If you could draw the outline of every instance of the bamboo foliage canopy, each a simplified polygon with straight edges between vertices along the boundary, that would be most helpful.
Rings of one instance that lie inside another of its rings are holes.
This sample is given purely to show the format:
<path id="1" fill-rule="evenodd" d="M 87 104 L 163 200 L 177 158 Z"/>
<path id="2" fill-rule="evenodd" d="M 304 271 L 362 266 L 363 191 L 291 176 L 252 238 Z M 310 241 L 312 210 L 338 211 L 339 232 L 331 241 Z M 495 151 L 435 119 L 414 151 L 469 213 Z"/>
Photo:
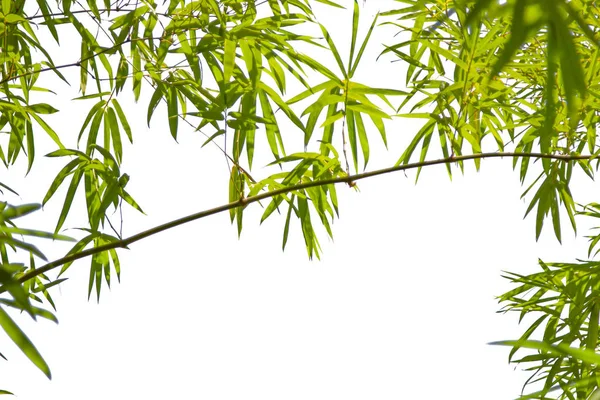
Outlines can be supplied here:
<path id="1" fill-rule="evenodd" d="M 580 206 L 569 189 L 574 170 L 593 178 L 598 166 L 599 146 L 596 127 L 600 117 L 600 8 L 592 0 L 391 0 L 373 19 L 361 16 L 362 2 L 331 0 L 2 0 L 0 14 L 0 126 L 4 139 L 0 144 L 0 159 L 8 169 L 22 159 L 28 171 L 41 160 L 36 151 L 40 136 L 51 139 L 54 149 L 45 156 L 63 165 L 38 205 L 0 203 L 0 326 L 29 359 L 50 378 L 50 367 L 5 308 L 13 308 L 56 321 L 51 289 L 63 281 L 75 260 L 90 268 L 88 296 L 120 277 L 119 249 L 162 231 L 217 213 L 229 211 L 232 223 L 242 232 L 245 208 L 260 201 L 264 211 L 260 220 L 282 218 L 282 248 L 286 246 L 293 220 L 300 229 L 309 258 L 320 256 L 319 236 L 333 236 L 332 222 L 338 215 L 337 183 L 357 187 L 359 180 L 400 170 L 421 169 L 443 163 L 450 177 L 470 162 L 478 168 L 485 158 L 502 157 L 518 172 L 538 239 L 546 223 L 560 242 L 562 238 L 561 215 L 576 229 L 578 218 L 600 218 L 600 202 Z M 599 348 L 600 282 L 599 233 L 590 233 L 589 253 L 576 263 L 539 262 L 540 272 L 529 275 L 506 273 L 515 288 L 499 297 L 503 310 L 537 316 L 520 338 L 496 343 L 510 346 L 510 360 L 531 370 L 530 391 L 522 399 L 600 399 Z M 157 109 L 166 110 L 168 132 L 176 140 L 185 133 L 205 136 L 205 146 L 216 148 L 225 159 L 229 177 L 227 203 L 124 238 L 111 219 L 123 207 L 143 212 L 138 199 L 126 189 L 130 176 L 120 170 L 127 146 L 137 136 L 124 97 L 147 106 L 145 123 L 151 127 Z M 389 121 L 416 118 L 420 124 L 404 148 L 388 147 L 398 161 L 384 169 L 368 170 L 373 142 L 387 144 Z M 79 87 L 80 96 L 72 100 L 88 107 L 71 132 L 56 132 L 47 115 L 66 112 L 40 100 L 60 95 L 61 84 Z M 377 63 L 395 61 L 399 71 L 389 82 L 390 87 L 374 87 L 355 78 L 368 48 L 382 48 Z M 20 227 L 16 219 L 37 211 L 48 202 L 62 203 L 53 231 Z M 338 18 L 349 18 L 349 35 L 336 41 L 314 11 L 319 5 Z M 75 243 L 63 258 L 49 262 L 36 244 L 39 237 Z M 79 45 L 70 62 L 56 64 L 54 50 L 66 37 Z M 71 211 L 73 203 L 84 204 L 88 220 L 78 222 Z M 372 33 L 379 28 L 394 32 L 382 43 L 374 42 Z M 252 168 L 258 154 L 268 158 L 268 168 Z M 60 232 L 75 223 L 81 235 L 73 238 Z M 3 197 L 19 191 L 0 181 Z"/>

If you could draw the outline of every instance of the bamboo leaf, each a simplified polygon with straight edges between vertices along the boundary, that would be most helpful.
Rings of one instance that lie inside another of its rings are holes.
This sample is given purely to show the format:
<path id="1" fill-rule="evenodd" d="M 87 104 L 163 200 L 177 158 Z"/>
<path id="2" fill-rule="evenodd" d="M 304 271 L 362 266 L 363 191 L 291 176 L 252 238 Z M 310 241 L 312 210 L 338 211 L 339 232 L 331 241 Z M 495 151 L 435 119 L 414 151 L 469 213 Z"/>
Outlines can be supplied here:
<path id="1" fill-rule="evenodd" d="M 113 108 L 108 108 L 105 118 L 104 124 L 109 127 L 111 137 L 115 154 L 116 160 L 118 165 L 120 165 L 122 161 L 122 156 L 123 152 L 121 138 L 116 114 Z"/>
<path id="2" fill-rule="evenodd" d="M 350 79 L 353 75 L 351 69 L 353 65 L 353 59 L 355 50 L 357 34 L 358 30 L 360 10 L 359 9 L 358 1 L 354 0 L 354 4 L 353 13 L 351 33 L 350 52 L 348 62 L 348 70 L 346 74 Z"/>
<path id="3" fill-rule="evenodd" d="M 55 234 L 59 232 L 61 228 L 65 221 L 70 209 L 76 192 L 82 177 L 82 173 L 81 170 L 77 170 L 73 173 L 73 177 L 69 186 L 63 205 L 60 215 L 58 219 L 56 227 L 54 231 Z"/>
<path id="4" fill-rule="evenodd" d="M 175 140 L 177 139 L 178 123 L 179 116 L 178 111 L 178 101 L 177 90 L 175 87 L 171 87 L 168 92 L 169 96 L 167 99 L 168 117 L 170 132 L 172 136 Z"/>
<path id="5" fill-rule="evenodd" d="M 361 147 L 363 154 L 364 165 L 364 169 L 366 169 L 369 159 L 370 152 L 368 139 L 366 131 L 362 117 L 360 113 L 353 113 L 355 118 L 358 136 Z"/>
<path id="6" fill-rule="evenodd" d="M 346 80 L 348 77 L 347 73 L 340 55 L 329 33 L 325 27 L 320 23 L 320 27 L 325 39 L 329 46 L 329 49 L 333 55 L 340 70 Z"/>
<path id="7" fill-rule="evenodd" d="M 350 77 L 354 76 L 354 74 L 363 55 L 371 35 L 376 25 L 376 24 L 379 14 L 377 14 L 374 18 L 365 38 L 357 55 L 354 61 L 354 64 L 351 65 L 350 73 L 347 75 Z"/>
<path id="8" fill-rule="evenodd" d="M 30 340 L 6 312 L 1 306 L 0 308 L 0 325 L 10 338 L 29 359 L 36 366 L 50 379 L 51 375 L 50 369 L 46 362 Z"/>
<path id="9" fill-rule="evenodd" d="M 231 39 L 225 38 L 224 43 L 224 50 L 223 73 L 223 83 L 227 84 L 232 76 L 235 65 L 236 52 L 237 46 L 237 42 Z"/>
<path id="10" fill-rule="evenodd" d="M 131 144 L 132 143 L 133 143 L 132 133 L 131 129 L 124 112 L 123 111 L 121 107 L 116 98 L 114 98 L 113 100 L 112 98 L 112 103 L 121 123 L 122 126 Z"/>
<path id="11" fill-rule="evenodd" d="M 351 110 L 347 110 L 346 114 L 346 118 L 348 135 L 348 140 L 350 144 L 351 153 L 355 171 L 358 171 L 358 161 L 357 138 L 357 132 L 356 128 L 354 112 Z"/>

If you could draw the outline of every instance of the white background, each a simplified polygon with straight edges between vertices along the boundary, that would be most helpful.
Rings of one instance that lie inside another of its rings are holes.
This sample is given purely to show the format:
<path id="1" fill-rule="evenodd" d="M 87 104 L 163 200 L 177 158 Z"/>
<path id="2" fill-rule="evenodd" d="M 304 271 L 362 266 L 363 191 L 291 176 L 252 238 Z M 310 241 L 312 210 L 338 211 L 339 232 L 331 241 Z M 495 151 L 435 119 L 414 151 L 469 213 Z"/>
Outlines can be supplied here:
<path id="1" fill-rule="evenodd" d="M 297 221 L 293 223 L 287 250 L 280 251 L 284 216 L 274 216 L 259 227 L 261 208 L 256 204 L 249 207 L 240 241 L 226 214 L 215 215 L 132 244 L 130 251 L 120 251 L 123 281 L 102 292 L 100 303 L 87 299 L 88 259 L 74 264 L 66 275 L 71 279 L 52 292 L 58 308 L 59 326 L 47 321 L 31 322 L 24 317 L 18 319 L 50 365 L 54 378 L 49 382 L 5 336 L 0 336 L 0 349 L 10 360 L 0 362 L 0 388 L 12 390 L 21 400 L 170 399 L 435 399 L 440 398 L 504 400 L 517 397 L 527 376 L 507 364 L 508 348 L 488 346 L 489 341 L 518 338 L 522 331 L 514 315 L 499 315 L 495 297 L 511 287 L 500 275 L 501 270 L 535 272 L 538 257 L 548 261 L 571 261 L 586 254 L 585 229 L 576 240 L 564 220 L 564 245 L 556 242 L 549 224 L 536 244 L 533 218 L 522 219 L 527 203 L 519 199 L 523 190 L 509 160 L 487 160 L 478 174 L 470 164 L 464 177 L 457 172 L 451 183 L 443 166 L 425 169 L 415 186 L 415 172 L 396 173 L 359 182 L 360 193 L 339 185 L 341 218 L 334 223 L 334 243 L 321 230 L 322 260 L 308 261 Z M 146 101 L 150 92 L 145 88 L 140 105 L 122 99 L 134 130 L 135 146 L 126 148 L 123 170 L 133 177 L 127 189 L 148 213 L 146 217 L 127 210 L 124 229 L 126 236 L 185 215 L 227 202 L 227 169 L 223 157 L 213 146 L 200 149 L 205 137 L 183 129 L 178 144 L 169 136 L 164 108 L 158 111 L 150 130 L 145 125 Z M 3 182 L 14 186 L 22 196 L 13 202 L 39 202 L 65 159 L 43 160 L 39 149 L 37 163 L 25 182 L 23 164 L 3 174 Z M 356 80 L 373 86 L 386 87 L 404 81 L 403 68 L 384 59 L 375 64 L 380 42 L 396 43 L 387 30 L 375 36 Z M 50 122 L 72 147 L 89 105 L 70 102 L 78 90 L 61 85 L 60 97 L 46 99 L 62 112 Z M 381 145 L 376 132 L 373 136 L 371 169 L 393 165 L 420 124 L 411 120 L 388 124 L 389 152 Z M 319 15 L 339 44 L 348 39 L 350 16 L 321 7 Z M 38 216 L 23 220 L 24 226 L 53 228 L 65 194 L 62 189 Z M 593 199 L 590 183 L 574 178 L 574 194 L 581 202 Z M 52 260 L 61 256 L 69 248 L 46 241 L 42 248 Z M 79 202 L 65 228 L 82 225 L 83 208 Z M 370 1 L 363 10 L 363 28 L 369 25 L 378 5 Z M 79 48 L 62 46 L 62 62 L 75 61 Z M 296 143 L 299 133 L 290 131 L 283 139 Z M 53 149 L 40 131 L 40 148 Z M 262 177 L 260 157 L 252 174 Z M 344 55 L 348 46 L 338 45 Z"/>

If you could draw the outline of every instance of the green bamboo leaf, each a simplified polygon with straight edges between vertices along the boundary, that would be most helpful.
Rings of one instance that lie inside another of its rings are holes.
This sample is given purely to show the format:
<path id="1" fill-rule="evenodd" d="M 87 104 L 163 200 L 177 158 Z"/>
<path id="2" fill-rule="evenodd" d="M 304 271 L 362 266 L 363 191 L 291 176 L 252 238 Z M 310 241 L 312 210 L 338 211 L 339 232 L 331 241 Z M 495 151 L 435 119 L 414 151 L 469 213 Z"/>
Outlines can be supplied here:
<path id="1" fill-rule="evenodd" d="M 85 40 L 82 40 L 81 44 L 80 61 L 79 65 L 80 69 L 80 91 L 84 96 L 87 88 L 88 68 L 89 60 L 91 56 L 88 46 Z"/>
<path id="2" fill-rule="evenodd" d="M 533 333 L 548 317 L 548 315 L 542 315 L 542 316 L 532 323 L 528 329 L 522 335 L 519 340 L 521 342 L 529 339 L 529 338 Z M 520 346 L 514 346 L 511 350 L 509 354 L 509 362 L 517 351 L 518 351 L 519 347 Z"/>
<path id="3" fill-rule="evenodd" d="M 21 272 L 22 268 L 22 265 L 15 266 L 16 268 L 12 271 L 9 269 L 10 265 L 4 265 L 0 270 L 0 280 L 2 291 L 8 291 L 14 299 L 15 307 L 22 311 L 27 311 L 30 316 L 35 319 L 35 315 L 32 309 L 28 294 L 23 285 L 19 281 L 15 279 L 14 274 L 16 272 Z M 0 238 L 0 243 L 5 244 L 13 245 L 12 241 L 13 239 L 7 236 Z"/>
<path id="4" fill-rule="evenodd" d="M 357 131 L 359 140 L 363 154 L 364 165 L 364 169 L 366 169 L 369 159 L 369 155 L 370 153 L 368 140 L 366 131 L 362 117 L 360 113 L 353 113 L 355 118 L 356 122 Z"/>
<path id="5" fill-rule="evenodd" d="M 36 286 L 31 290 L 33 293 L 42 292 L 55 311 L 57 310 L 52 299 L 47 290 L 52 287 L 64 282 L 68 280 L 68 278 L 61 278 L 48 283 L 42 283 L 41 279 L 36 279 Z M 30 265 L 33 265 L 31 262 Z"/>
<path id="6" fill-rule="evenodd" d="M 358 88 L 362 87 L 363 85 L 356 83 L 351 82 L 347 90 L 347 96 L 348 100 L 347 102 L 351 104 L 360 103 L 371 107 L 374 109 L 380 109 L 380 107 L 376 105 L 370 100 L 368 96 L 364 94 L 361 90 L 354 90 L 355 87 Z M 386 96 L 382 95 L 377 95 L 380 99 L 384 101 L 391 109 L 394 109 L 393 105 L 389 101 Z"/>
<path id="7" fill-rule="evenodd" d="M 164 85 L 158 84 L 149 102 L 147 114 L 147 124 L 150 128 L 150 121 L 154 112 L 160 101 L 165 94 L 166 90 Z"/>
<path id="8" fill-rule="evenodd" d="M 396 165 L 407 164 L 409 163 L 411 156 L 419 142 L 421 142 L 426 136 L 431 134 L 435 127 L 436 123 L 435 119 L 429 119 L 414 137 L 410 144 L 407 147 L 402 155 L 397 162 Z"/>
<path id="9" fill-rule="evenodd" d="M 179 117 L 178 112 L 178 102 L 177 89 L 174 87 L 170 87 L 168 91 L 169 96 L 167 99 L 168 117 L 170 132 L 173 138 L 177 141 L 178 121 Z"/>
<path id="10" fill-rule="evenodd" d="M 121 197 L 130 205 L 135 209 L 140 212 L 140 213 L 145 214 L 141 207 L 139 205 L 129 194 L 129 193 L 122 189 L 121 193 Z"/>
<path id="11" fill-rule="evenodd" d="M 255 46 L 251 44 L 246 40 L 239 40 L 238 44 L 242 53 L 242 58 L 245 63 L 249 78 L 254 86 L 260 79 L 262 70 L 258 68 L 258 64 L 261 59 L 261 55 L 259 50 L 257 50 Z"/>
<path id="12" fill-rule="evenodd" d="M 346 98 L 338 93 L 328 93 L 324 92 L 317 100 L 317 101 L 312 104 L 305 109 L 301 115 L 302 116 L 309 114 L 315 113 L 320 114 L 325 107 L 332 104 L 345 103 Z"/>
<path id="13" fill-rule="evenodd" d="M 405 96 L 410 93 L 400 90 L 384 88 L 375 88 L 363 86 L 360 87 L 356 86 L 351 86 L 351 93 L 362 94 L 368 94 L 382 96 Z"/>
<path id="14" fill-rule="evenodd" d="M 217 121 L 222 121 L 225 119 L 222 112 L 218 111 L 206 110 L 202 111 L 194 112 L 189 112 L 185 115 L 189 115 L 199 117 L 210 120 Z"/>
<path id="15" fill-rule="evenodd" d="M 281 14 L 281 8 L 280 8 L 278 0 L 268 0 L 269 5 L 273 14 L 276 16 L 282 15 Z"/>
<path id="16" fill-rule="evenodd" d="M 0 307 L 0 325 L 10 338 L 29 359 L 36 366 L 50 379 L 51 377 L 51 373 L 49 367 L 33 344 L 25 334 L 10 317 L 2 307 Z"/>
<path id="17" fill-rule="evenodd" d="M 108 117 L 108 109 L 107 107 L 104 111 L 103 116 L 103 144 L 104 148 L 109 149 L 111 148 L 111 144 L 112 140 L 111 135 L 111 128 L 110 121 Z"/>
<path id="18" fill-rule="evenodd" d="M 277 210 L 279 206 L 284 199 L 283 195 L 279 196 L 277 196 L 273 197 L 271 201 L 264 211 L 260 221 L 261 225 L 275 210 Z"/>
<path id="19" fill-rule="evenodd" d="M 92 163 L 87 166 L 92 167 L 97 170 L 108 171 L 112 174 L 111 178 L 118 177 L 120 173 L 119 171 L 118 164 L 114 156 L 106 149 L 96 144 L 91 147 L 101 153 L 104 158 L 104 165 L 100 163 L 100 162 L 96 160 Z"/>
<path id="20" fill-rule="evenodd" d="M 591 350 L 571 347 L 563 343 L 555 344 L 551 344 L 540 341 L 530 340 L 523 341 L 508 340 L 488 343 L 491 345 L 506 346 L 515 346 L 542 351 L 557 355 L 568 355 L 587 363 L 596 365 L 600 364 L 600 355 Z"/>
<path id="21" fill-rule="evenodd" d="M 536 240 L 538 240 L 541 234 L 542 229 L 545 218 L 551 206 L 551 202 L 555 201 L 552 191 L 553 192 L 549 185 L 542 185 L 536 194 L 537 198 L 536 200 L 537 204 L 536 225 Z"/>
<path id="22" fill-rule="evenodd" d="M 14 164 L 20 152 L 23 148 L 23 139 L 25 134 L 23 125 L 21 121 L 12 119 L 9 121 L 10 129 L 10 134 L 9 142 L 8 155 L 9 163 Z"/>
<path id="23" fill-rule="evenodd" d="M 74 241 L 76 240 L 68 236 L 50 233 L 48 232 L 33 229 L 29 229 L 0 225 L 0 233 L 4 233 L 22 235 L 31 236 L 56 240 Z"/>
<path id="24" fill-rule="evenodd" d="M 540 132 L 540 149 L 542 153 L 550 153 L 551 149 L 552 139 L 558 135 L 554 128 L 556 117 L 556 107 L 555 109 L 557 91 L 555 89 L 554 80 L 557 70 L 557 66 L 555 61 L 558 43 L 554 30 L 550 29 L 548 33 L 547 64 L 547 72 L 546 76 L 547 82 L 553 83 L 545 85 L 545 109 L 543 126 Z M 550 165 L 550 160 L 546 159 L 542 159 L 542 164 L 545 171 L 549 171 Z"/>
<path id="25" fill-rule="evenodd" d="M 30 105 L 26 108 L 34 113 L 41 114 L 53 114 L 59 111 L 53 107 L 48 104 L 44 103 L 38 103 L 40 104 L 36 104 Z"/>
<path id="26" fill-rule="evenodd" d="M 107 250 L 103 252 L 98 254 L 98 260 L 99 258 L 101 268 L 100 269 L 103 273 L 104 279 L 106 282 L 108 288 L 110 289 L 111 277 L 111 273 L 109 253 Z M 110 243 L 111 240 L 104 240 L 106 236 L 102 235 L 98 240 L 98 244 L 99 246 Z M 101 276 L 96 282 L 97 288 L 97 300 L 99 300 L 101 280 Z"/>
<path id="27" fill-rule="evenodd" d="M 233 73 L 235 66 L 235 62 L 237 45 L 237 41 L 225 37 L 224 42 L 224 49 L 223 72 L 223 83 L 226 84 L 228 83 Z"/>
<path id="28" fill-rule="evenodd" d="M 259 81 L 258 89 L 265 92 L 270 98 L 286 115 L 297 127 L 304 131 L 305 127 L 301 121 L 291 109 L 286 102 L 284 102 L 278 94 L 272 89 L 263 83 Z"/>
<path id="29" fill-rule="evenodd" d="M 129 75 L 129 64 L 127 59 L 122 55 L 121 56 L 117 71 L 117 75 L 115 79 L 116 80 L 115 87 L 115 93 L 118 94 L 123 88 L 126 82 Z M 127 31 L 122 31 L 125 32 Z"/>
<path id="30" fill-rule="evenodd" d="M 117 276 L 118 282 L 120 282 L 120 275 L 121 271 L 120 262 L 118 255 L 115 249 L 110 249 L 109 252 L 115 271 L 115 272 Z"/>
<path id="31" fill-rule="evenodd" d="M 271 51 L 267 54 L 271 54 L 281 67 L 285 68 L 288 72 L 298 80 L 305 88 L 309 88 L 310 86 L 309 84 L 303 76 L 304 72 L 301 65 L 297 61 L 292 58 L 291 60 L 294 65 L 292 65 L 283 58 L 275 52 Z M 287 51 L 283 51 L 284 54 L 287 54 Z"/>
<path id="32" fill-rule="evenodd" d="M 100 110 L 106 104 L 106 100 L 101 100 L 92 107 L 88 113 L 86 117 L 78 135 L 78 137 L 77 142 L 79 146 L 79 141 L 80 141 L 84 131 L 92 119 Z"/>
<path id="33" fill-rule="evenodd" d="M 309 209 L 308 202 L 306 197 L 298 197 L 297 201 L 298 211 L 298 217 L 300 218 L 302 231 L 305 242 L 306 247 L 309 258 L 312 259 L 313 255 L 320 259 L 320 247 L 314 231 L 312 225 Z"/>
<path id="34" fill-rule="evenodd" d="M 576 213 L 575 208 L 575 204 L 572 197 L 570 190 L 567 184 L 561 184 L 558 188 L 558 193 L 562 202 L 565 206 L 571 225 L 575 233 L 577 233 L 576 227 L 575 216 Z"/>
<path id="35" fill-rule="evenodd" d="M 27 173 L 29 173 L 33 165 L 35 157 L 35 144 L 32 125 L 30 121 L 25 121 L 25 133 L 27 141 L 27 154 L 28 160 Z"/>
<path id="36" fill-rule="evenodd" d="M 65 148 L 60 139 L 57 133 L 40 117 L 37 114 L 33 113 L 28 114 L 35 120 L 55 143 L 60 149 Z"/>
<path id="37" fill-rule="evenodd" d="M 458 57 L 450 51 L 441 47 L 435 43 L 426 39 L 423 39 L 419 41 L 424 47 L 428 47 L 431 51 L 443 56 L 445 58 L 453 63 L 458 67 L 465 71 L 469 69 L 467 63 L 463 60 Z"/>
<path id="38" fill-rule="evenodd" d="M 141 69 L 141 60 L 139 51 L 132 48 L 133 62 L 133 77 L 132 81 L 133 87 L 134 98 L 137 103 L 141 94 L 141 89 L 143 76 L 143 72 Z M 133 41 L 132 46 L 133 48 Z"/>
<path id="39" fill-rule="evenodd" d="M 266 134 L 270 149 L 275 159 L 279 159 L 280 154 L 285 154 L 283 145 L 283 141 L 281 135 L 278 124 L 276 123 L 276 119 L 270 104 L 265 93 L 263 91 L 259 91 L 258 94 L 264 118 L 270 120 L 275 121 L 275 124 L 266 124 L 265 127 Z"/>
<path id="40" fill-rule="evenodd" d="M 288 53 L 287 56 L 298 61 L 305 64 L 326 77 L 335 82 L 340 86 L 343 86 L 342 82 L 333 72 L 323 65 L 317 61 L 307 56 L 302 54 Z"/>
<path id="41" fill-rule="evenodd" d="M 514 55 L 527 38 L 528 33 L 531 28 L 532 27 L 526 26 L 525 19 L 527 4 L 527 0 L 516 0 L 513 9 L 512 21 L 510 38 L 504 47 L 493 67 L 490 74 L 490 78 L 495 77 L 503 69 L 506 64 L 512 60 Z"/>
<path id="42" fill-rule="evenodd" d="M 96 143 L 97 138 L 99 131 L 104 115 L 106 111 L 106 108 L 101 108 L 97 112 L 92 121 L 89 131 L 88 138 L 86 146 L 86 153 L 90 156 L 92 156 L 93 150 Z"/>
<path id="43" fill-rule="evenodd" d="M 93 94 L 80 96 L 72 99 L 73 100 L 84 100 L 101 97 L 108 96 L 112 93 L 108 92 L 100 92 Z"/>
<path id="44" fill-rule="evenodd" d="M 328 5 L 334 7 L 344 9 L 346 8 L 335 2 L 328 0 L 315 0 L 316 2 Z"/>
<path id="45" fill-rule="evenodd" d="M 324 90 L 329 90 L 334 87 L 339 87 L 337 83 L 333 81 L 329 80 L 318 85 L 311 87 L 289 100 L 286 103 L 290 105 L 300 101 L 314 94 L 316 94 Z"/>
<path id="46" fill-rule="evenodd" d="M 561 67 L 561 74 L 564 86 L 569 118 L 569 124 L 575 129 L 579 122 L 579 101 L 578 94 L 582 99 L 586 93 L 586 84 L 580 58 L 571 33 L 566 22 L 562 18 L 559 12 L 554 7 L 550 7 L 551 23 L 556 33 Z"/>
<path id="47" fill-rule="evenodd" d="M 352 110 L 358 113 L 365 113 L 372 117 L 376 117 L 380 118 L 391 119 L 391 118 L 388 114 L 373 106 L 365 104 L 357 103 L 347 103 L 347 108 Z"/>
<path id="48" fill-rule="evenodd" d="M 104 122 L 105 126 L 109 126 L 111 136 L 115 153 L 116 160 L 119 166 L 121 164 L 123 151 L 122 146 L 121 137 L 117 120 L 117 116 L 113 108 L 108 108 L 107 112 L 105 115 L 105 120 Z"/>
<path id="49" fill-rule="evenodd" d="M 91 233 L 80 240 L 72 247 L 67 254 L 67 256 L 78 253 L 84 249 L 93 239 L 100 234 L 96 231 L 95 233 Z M 72 265 L 73 261 L 71 261 L 64 264 L 59 273 L 58 276 L 60 276 Z"/>
<path id="50" fill-rule="evenodd" d="M 210 7 L 210 11 L 212 11 L 217 18 L 221 25 L 221 26 L 225 26 L 225 19 L 222 13 L 221 12 L 221 8 L 219 4 L 216 0 L 206 0 L 206 2 L 209 6 Z"/>
<path id="51" fill-rule="evenodd" d="M 37 307 L 31 305 L 31 309 L 34 315 L 47 319 L 56 323 L 58 323 L 56 316 L 47 310 Z M 17 302 L 6 299 L 0 299 L 0 303 L 5 305 L 16 309 L 21 310 L 21 307 Z"/>
<path id="52" fill-rule="evenodd" d="M 355 60 L 353 65 L 351 65 L 350 73 L 347 75 L 350 77 L 354 76 L 354 74 L 363 55 L 365 49 L 373 31 L 376 25 L 376 24 L 379 14 L 376 14 L 371 25 L 363 42 Z"/>
<path id="53" fill-rule="evenodd" d="M 323 134 L 320 140 L 320 150 L 321 154 L 327 156 L 331 150 L 332 146 L 329 145 L 333 142 L 334 124 L 330 124 L 325 126 L 323 130 Z M 341 110 L 338 110 L 338 105 L 339 104 L 335 103 L 330 105 L 329 104 L 326 115 L 326 119 L 329 119 Z"/>
<path id="54" fill-rule="evenodd" d="M 126 116 L 116 98 L 115 97 L 112 101 L 113 106 L 118 116 L 122 126 L 131 144 L 132 142 L 133 144 L 132 132 L 129 124 L 128 123 Z"/>
<path id="55" fill-rule="evenodd" d="M 2 212 L 0 215 L 2 220 L 6 221 L 7 220 L 11 220 L 25 216 L 40 209 L 41 205 L 36 203 L 30 204 L 25 204 L 16 206 L 8 205 L 4 202 L 0 202 L 3 206 L 2 208 Z"/>
<path id="56" fill-rule="evenodd" d="M 80 182 L 82 177 L 82 173 L 80 168 L 73 173 L 73 177 L 69 186 L 58 221 L 56 227 L 54 231 L 55 234 L 59 232 L 67 216 L 72 204 L 75 194 Z"/>
<path id="57" fill-rule="evenodd" d="M 73 156 L 77 156 L 79 159 L 84 160 L 90 161 L 91 160 L 89 156 L 82 152 L 78 150 L 70 149 L 60 149 L 53 152 L 46 154 L 46 157 L 54 157 Z"/>
<path id="58" fill-rule="evenodd" d="M 405 118 L 419 118 L 430 119 L 435 117 L 431 114 L 433 113 L 410 113 L 406 114 L 397 114 L 394 116 Z"/>
<path id="59" fill-rule="evenodd" d="M 489 8 L 493 1 L 494 0 L 479 0 L 471 10 L 468 15 L 464 25 L 472 27 L 475 23 L 476 24 L 480 16 Z"/>
<path id="60" fill-rule="evenodd" d="M 350 78 L 352 78 L 351 68 L 353 64 L 353 59 L 355 50 L 357 34 L 358 31 L 359 17 L 360 12 L 358 2 L 357 0 L 354 0 L 354 4 L 353 13 L 351 35 L 350 52 L 348 62 L 348 70 L 345 74 Z"/>
<path id="61" fill-rule="evenodd" d="M 322 127 L 326 127 L 334 123 L 343 117 L 344 117 L 343 111 L 339 110 L 325 120 L 321 126 Z"/>
<path id="62" fill-rule="evenodd" d="M 90 270 L 88 285 L 88 301 L 89 301 L 94 285 L 94 281 L 96 286 L 97 302 L 99 302 L 102 284 L 102 265 L 99 261 L 99 254 L 103 253 L 97 253 L 92 256 Z M 98 247 L 96 239 L 94 247 Z"/>
<path id="63" fill-rule="evenodd" d="M 46 262 L 47 260 L 46 256 L 35 246 L 29 243 L 24 242 L 10 237 L 3 237 L 1 241 L 3 244 L 7 244 L 15 249 L 21 249 L 25 251 L 33 254 Z"/>
<path id="64" fill-rule="evenodd" d="M 18 196 L 18 193 L 10 188 L 10 187 L 0 182 L 0 187 L 5 189 Z M 3 194 L 3 192 L 1 189 L 0 192 L 1 193 Z"/>
<path id="65" fill-rule="evenodd" d="M 552 219 L 555 235 L 560 244 L 561 242 L 562 244 L 561 235 L 560 217 L 559 210 L 559 206 L 555 198 L 550 204 L 550 208 Z"/>
<path id="66" fill-rule="evenodd" d="M 349 79 L 347 73 L 340 55 L 329 33 L 325 27 L 321 24 L 319 24 L 320 27 L 325 39 L 329 45 L 329 49 L 333 55 L 337 63 L 337 64 L 345 79 Z"/>
<path id="67" fill-rule="evenodd" d="M 277 165 L 289 162 L 304 160 L 310 160 L 321 159 L 321 154 L 314 152 L 301 152 L 297 153 L 294 153 L 281 158 L 270 163 L 267 165 Z"/>
<path id="68" fill-rule="evenodd" d="M 270 67 L 271 71 L 271 75 L 275 81 L 281 93 L 285 93 L 286 84 L 285 73 L 276 59 L 270 52 L 267 57 L 267 61 Z"/>
<path id="69" fill-rule="evenodd" d="M 587 15 L 582 6 L 586 5 L 586 3 L 573 3 L 564 1 L 560 1 L 559 5 L 565 8 L 570 18 L 573 18 L 577 24 L 584 34 L 589 40 L 596 48 L 596 49 L 600 48 L 600 42 L 596 39 L 594 31 L 590 27 L 582 17 Z"/>
<path id="70" fill-rule="evenodd" d="M 286 216 L 286 218 L 284 227 L 282 245 L 282 250 L 286 250 L 285 249 L 287 243 L 289 232 L 290 222 L 292 209 L 294 208 L 295 195 L 292 195 L 289 202 L 288 209 Z"/>

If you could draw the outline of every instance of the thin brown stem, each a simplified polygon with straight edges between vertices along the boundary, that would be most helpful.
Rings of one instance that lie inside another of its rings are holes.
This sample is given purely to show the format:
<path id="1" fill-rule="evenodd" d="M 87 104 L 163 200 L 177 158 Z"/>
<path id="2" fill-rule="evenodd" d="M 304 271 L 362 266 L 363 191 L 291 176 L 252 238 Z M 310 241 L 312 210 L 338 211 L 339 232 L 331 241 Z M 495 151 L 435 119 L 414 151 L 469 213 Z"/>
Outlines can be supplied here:
<path id="1" fill-rule="evenodd" d="M 89 60 L 107 52 L 111 51 L 133 41 L 147 40 L 149 38 L 131 38 L 119 43 L 109 47 L 105 48 L 78 61 L 66 64 L 55 66 L 46 67 L 36 71 L 27 72 L 19 75 L 11 76 L 5 79 L 0 81 L 0 84 L 17 79 L 22 77 L 26 77 L 35 73 L 39 73 L 43 72 L 52 71 L 65 68 L 81 66 L 82 62 Z M 162 38 L 154 37 L 150 39 L 158 40 Z"/>
<path id="2" fill-rule="evenodd" d="M 553 154 L 501 152 L 499 153 L 483 153 L 451 157 L 427 161 L 411 163 L 337 178 L 309 182 L 275 190 L 260 194 L 186 216 L 157 226 L 124 239 L 66 256 L 46 264 L 21 276 L 19 282 L 23 283 L 66 263 L 81 259 L 105 251 L 118 248 L 126 248 L 136 242 L 159 233 L 184 224 L 216 214 L 253 203 L 279 195 L 295 191 L 319 186 L 342 183 L 349 183 L 376 176 L 401 171 L 430 166 L 470 160 L 490 158 L 529 158 L 558 160 L 566 162 L 580 160 L 592 160 L 598 156 L 584 155 L 563 155 Z M 1 285 L 0 294 L 7 290 Z"/>

